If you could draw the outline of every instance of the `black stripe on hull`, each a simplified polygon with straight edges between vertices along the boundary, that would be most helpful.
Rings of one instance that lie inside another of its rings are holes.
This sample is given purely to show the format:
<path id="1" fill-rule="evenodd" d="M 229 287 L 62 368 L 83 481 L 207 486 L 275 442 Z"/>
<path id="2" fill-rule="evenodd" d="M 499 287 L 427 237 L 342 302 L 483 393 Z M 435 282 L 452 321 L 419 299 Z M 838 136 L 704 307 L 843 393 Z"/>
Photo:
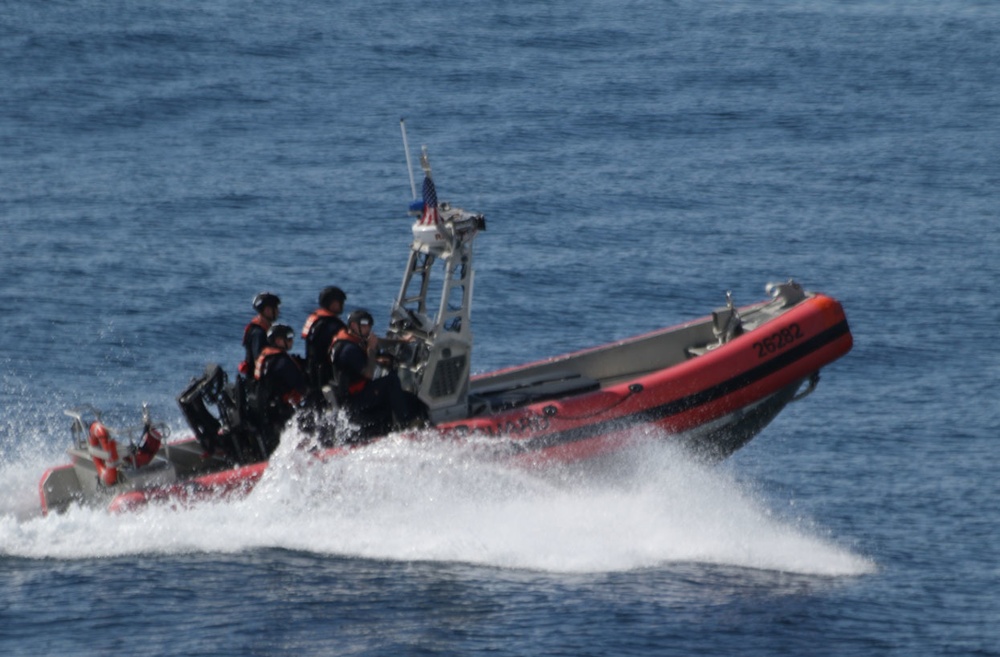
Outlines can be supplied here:
<path id="1" fill-rule="evenodd" d="M 667 418 L 686 412 L 714 401 L 754 384 L 789 366 L 834 342 L 849 332 L 848 324 L 845 320 L 762 364 L 706 389 L 652 408 L 595 423 L 529 439 L 511 441 L 513 450 L 518 453 L 534 452 L 572 443 L 593 439 L 628 426 L 659 422 Z M 788 402 L 784 402 L 770 417 L 774 415 Z M 746 438 L 740 446 L 750 439 Z"/>

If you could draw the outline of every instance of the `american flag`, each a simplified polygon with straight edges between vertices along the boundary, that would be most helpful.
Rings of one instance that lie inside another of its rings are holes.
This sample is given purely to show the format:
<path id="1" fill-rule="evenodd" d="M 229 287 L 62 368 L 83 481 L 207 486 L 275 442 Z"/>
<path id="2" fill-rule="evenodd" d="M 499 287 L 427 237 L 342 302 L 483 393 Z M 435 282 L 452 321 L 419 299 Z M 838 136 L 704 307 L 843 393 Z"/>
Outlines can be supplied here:
<path id="1" fill-rule="evenodd" d="M 425 176 L 422 189 L 424 205 L 424 210 L 419 223 L 422 225 L 435 225 L 439 223 L 438 203 L 435 186 L 430 176 Z"/>

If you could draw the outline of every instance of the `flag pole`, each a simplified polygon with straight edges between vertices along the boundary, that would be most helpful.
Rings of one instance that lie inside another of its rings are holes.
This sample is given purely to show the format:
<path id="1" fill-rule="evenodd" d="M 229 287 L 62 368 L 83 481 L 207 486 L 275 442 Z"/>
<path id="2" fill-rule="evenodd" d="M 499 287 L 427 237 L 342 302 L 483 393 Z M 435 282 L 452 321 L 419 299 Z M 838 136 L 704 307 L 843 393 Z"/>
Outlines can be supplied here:
<path id="1" fill-rule="evenodd" d="M 411 189 L 412 198 L 416 200 L 417 196 L 414 177 L 412 168 L 411 159 L 407 136 L 405 126 L 405 118 L 400 118 L 400 125 L 409 178 Z"/>

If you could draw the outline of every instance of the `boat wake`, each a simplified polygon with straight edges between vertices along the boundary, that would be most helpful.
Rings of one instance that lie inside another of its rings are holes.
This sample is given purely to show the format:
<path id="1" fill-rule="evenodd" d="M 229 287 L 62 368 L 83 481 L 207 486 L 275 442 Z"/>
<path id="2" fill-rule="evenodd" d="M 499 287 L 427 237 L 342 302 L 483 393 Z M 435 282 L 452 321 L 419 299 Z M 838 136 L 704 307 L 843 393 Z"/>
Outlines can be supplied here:
<path id="1" fill-rule="evenodd" d="M 94 558 L 143 554 L 226 553 L 272 548 L 385 560 L 461 562 L 497 567 L 558 572 L 614 572 L 680 563 L 699 563 L 822 576 L 856 576 L 874 571 L 872 562 L 789 520 L 778 518 L 723 469 L 696 464 L 665 443 L 643 444 L 585 466 L 539 471 L 494 462 L 472 446 L 389 438 L 331 462 L 319 463 L 303 452 L 283 446 L 295 443 L 287 435 L 261 482 L 245 500 L 204 504 L 188 509 L 153 506 L 137 514 L 111 515 L 102 510 L 75 508 L 62 515 L 30 518 L 26 511 L 38 498 L 28 500 L 23 490 L 36 491 L 42 463 L 5 459 L 0 465 L 0 480 L 20 490 L 5 489 L 0 511 L 0 555 L 65 559 Z"/>

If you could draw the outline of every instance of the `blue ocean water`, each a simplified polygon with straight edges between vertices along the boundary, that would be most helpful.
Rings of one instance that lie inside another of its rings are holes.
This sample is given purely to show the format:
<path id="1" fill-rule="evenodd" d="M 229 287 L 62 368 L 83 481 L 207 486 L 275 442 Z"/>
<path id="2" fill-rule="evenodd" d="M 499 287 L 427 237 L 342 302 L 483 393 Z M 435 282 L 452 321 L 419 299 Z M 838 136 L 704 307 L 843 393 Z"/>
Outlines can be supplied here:
<path id="1" fill-rule="evenodd" d="M 381 655 L 1000 654 L 1000 486 L 996 464 L 1000 351 L 996 345 L 1000 191 L 1000 5 L 975 0 L 887 2 L 870 0 L 453 2 L 408 6 L 387 2 L 13 2 L 0 23 L 0 294 L 4 302 L 0 364 L 0 643 L 4 655 Z M 705 315 L 731 290 L 738 304 L 761 300 L 765 282 L 792 278 L 843 301 L 855 336 L 855 350 L 825 370 L 817 393 L 790 407 L 750 445 L 717 468 L 691 463 L 665 440 L 585 467 L 541 474 L 499 467 L 455 448 L 386 443 L 326 468 L 305 469 L 294 450 L 282 448 L 262 485 L 245 501 L 182 512 L 160 509 L 122 518 L 80 509 L 59 517 L 37 518 L 37 484 L 43 470 L 61 461 L 70 436 L 64 409 L 91 402 L 120 424 L 136 423 L 143 401 L 179 434 L 185 429 L 174 398 L 208 361 L 234 368 L 252 295 L 265 288 L 282 294 L 284 319 L 300 326 L 323 285 L 339 284 L 383 326 L 403 272 L 409 240 L 409 185 L 399 131 L 406 116 L 412 145 L 428 144 L 440 198 L 487 215 L 488 229 L 477 241 L 474 368 L 483 372 Z"/>

